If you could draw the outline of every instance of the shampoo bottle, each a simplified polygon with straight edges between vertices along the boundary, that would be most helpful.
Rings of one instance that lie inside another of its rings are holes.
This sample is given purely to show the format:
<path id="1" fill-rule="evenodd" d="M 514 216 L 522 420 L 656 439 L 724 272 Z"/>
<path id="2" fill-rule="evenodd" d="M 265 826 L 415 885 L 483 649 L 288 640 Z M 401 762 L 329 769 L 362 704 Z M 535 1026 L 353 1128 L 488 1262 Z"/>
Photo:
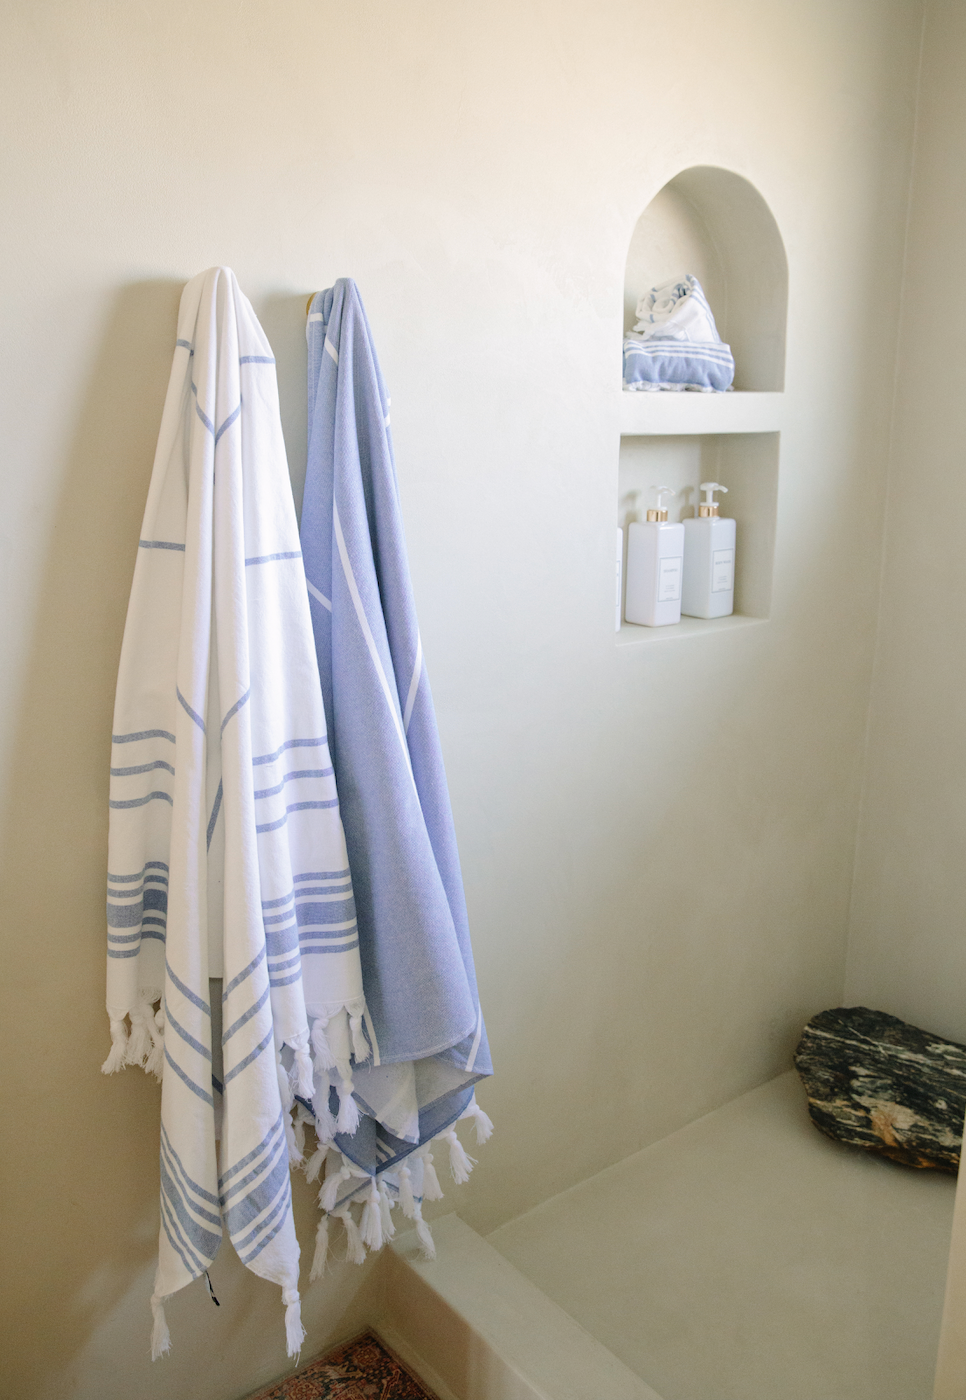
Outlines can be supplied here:
<path id="1" fill-rule="evenodd" d="M 685 540 L 684 525 L 668 523 L 668 514 L 663 497 L 676 495 L 670 487 L 657 488 L 657 509 L 647 509 L 645 523 L 632 522 L 628 527 L 625 615 L 628 622 L 649 626 L 662 626 L 680 622 L 681 612 L 683 559 Z"/>
<path id="2" fill-rule="evenodd" d="M 736 523 L 734 519 L 718 517 L 719 506 L 713 497 L 716 491 L 727 492 L 727 488 L 715 482 L 705 482 L 700 487 L 706 499 L 700 504 L 697 517 L 684 521 L 684 573 L 681 609 L 684 614 L 701 618 L 716 618 L 733 614 L 734 603 Z"/>

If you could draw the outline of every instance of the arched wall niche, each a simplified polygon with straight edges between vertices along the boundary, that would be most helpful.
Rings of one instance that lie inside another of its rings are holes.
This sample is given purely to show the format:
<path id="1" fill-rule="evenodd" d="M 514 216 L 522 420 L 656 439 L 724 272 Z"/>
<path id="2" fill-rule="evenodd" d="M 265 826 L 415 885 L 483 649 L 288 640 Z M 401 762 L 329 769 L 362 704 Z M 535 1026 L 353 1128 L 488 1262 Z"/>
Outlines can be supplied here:
<path id="1" fill-rule="evenodd" d="M 695 275 L 704 287 L 722 339 L 731 346 L 736 365 L 735 390 L 782 391 L 784 376 L 788 270 L 784 245 L 778 226 L 764 198 L 746 178 L 717 166 L 693 166 L 677 174 L 655 195 L 637 222 L 629 247 L 624 284 L 624 329 L 633 328 L 637 300 L 652 287 L 687 272 Z"/>

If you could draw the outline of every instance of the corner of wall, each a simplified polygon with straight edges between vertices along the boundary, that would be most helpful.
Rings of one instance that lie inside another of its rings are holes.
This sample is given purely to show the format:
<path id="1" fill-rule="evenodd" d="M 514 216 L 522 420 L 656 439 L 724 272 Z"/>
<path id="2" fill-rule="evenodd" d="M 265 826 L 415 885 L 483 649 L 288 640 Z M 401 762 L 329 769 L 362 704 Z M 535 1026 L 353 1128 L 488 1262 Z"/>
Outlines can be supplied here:
<path id="1" fill-rule="evenodd" d="M 894 474 L 896 417 L 900 383 L 901 355 L 906 312 L 906 292 L 911 222 L 920 136 L 920 118 L 923 64 L 929 0 L 920 0 L 921 11 L 913 104 L 908 176 L 906 181 L 905 212 L 893 355 L 893 367 L 889 414 L 888 447 L 885 463 L 881 513 L 879 562 L 875 610 L 875 635 L 868 689 L 862 751 L 859 767 L 859 797 L 856 810 L 852 856 L 852 875 L 846 931 L 846 953 L 842 993 L 843 1003 L 849 1004 L 855 979 L 855 932 L 857 888 L 868 793 L 868 783 L 874 701 L 881 652 L 883 599 L 891 509 L 891 490 Z"/>

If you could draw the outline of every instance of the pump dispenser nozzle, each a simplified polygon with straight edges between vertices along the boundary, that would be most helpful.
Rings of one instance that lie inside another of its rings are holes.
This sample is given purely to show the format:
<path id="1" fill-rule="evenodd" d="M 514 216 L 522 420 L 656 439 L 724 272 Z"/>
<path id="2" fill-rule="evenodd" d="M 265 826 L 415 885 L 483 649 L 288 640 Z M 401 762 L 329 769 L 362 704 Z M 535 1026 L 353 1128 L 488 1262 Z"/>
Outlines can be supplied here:
<path id="1" fill-rule="evenodd" d="M 700 483 L 700 490 L 705 493 L 705 500 L 700 504 L 698 514 L 700 518 L 717 517 L 719 512 L 719 503 L 713 499 L 713 493 L 718 490 L 727 494 L 728 488 L 718 483 L 712 482 Z"/>
<path id="2" fill-rule="evenodd" d="M 671 488 L 664 486 L 656 488 L 650 488 L 657 494 L 657 509 L 651 508 L 646 511 L 646 519 L 650 522 L 666 522 L 668 518 L 668 511 L 663 502 L 663 496 L 675 496 L 676 492 Z"/>

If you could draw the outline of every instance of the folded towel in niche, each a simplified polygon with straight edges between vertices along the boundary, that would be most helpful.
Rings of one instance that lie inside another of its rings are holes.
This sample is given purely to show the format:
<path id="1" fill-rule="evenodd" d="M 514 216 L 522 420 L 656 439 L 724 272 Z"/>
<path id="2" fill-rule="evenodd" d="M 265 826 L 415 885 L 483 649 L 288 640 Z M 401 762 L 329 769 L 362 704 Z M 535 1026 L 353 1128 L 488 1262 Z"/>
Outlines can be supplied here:
<path id="1" fill-rule="evenodd" d="M 638 303 L 636 327 L 625 336 L 623 347 L 623 382 L 626 389 L 647 391 L 670 390 L 724 391 L 731 387 L 734 376 L 734 363 L 729 346 L 721 342 L 709 304 L 697 279 L 689 274 L 651 289 Z"/>

